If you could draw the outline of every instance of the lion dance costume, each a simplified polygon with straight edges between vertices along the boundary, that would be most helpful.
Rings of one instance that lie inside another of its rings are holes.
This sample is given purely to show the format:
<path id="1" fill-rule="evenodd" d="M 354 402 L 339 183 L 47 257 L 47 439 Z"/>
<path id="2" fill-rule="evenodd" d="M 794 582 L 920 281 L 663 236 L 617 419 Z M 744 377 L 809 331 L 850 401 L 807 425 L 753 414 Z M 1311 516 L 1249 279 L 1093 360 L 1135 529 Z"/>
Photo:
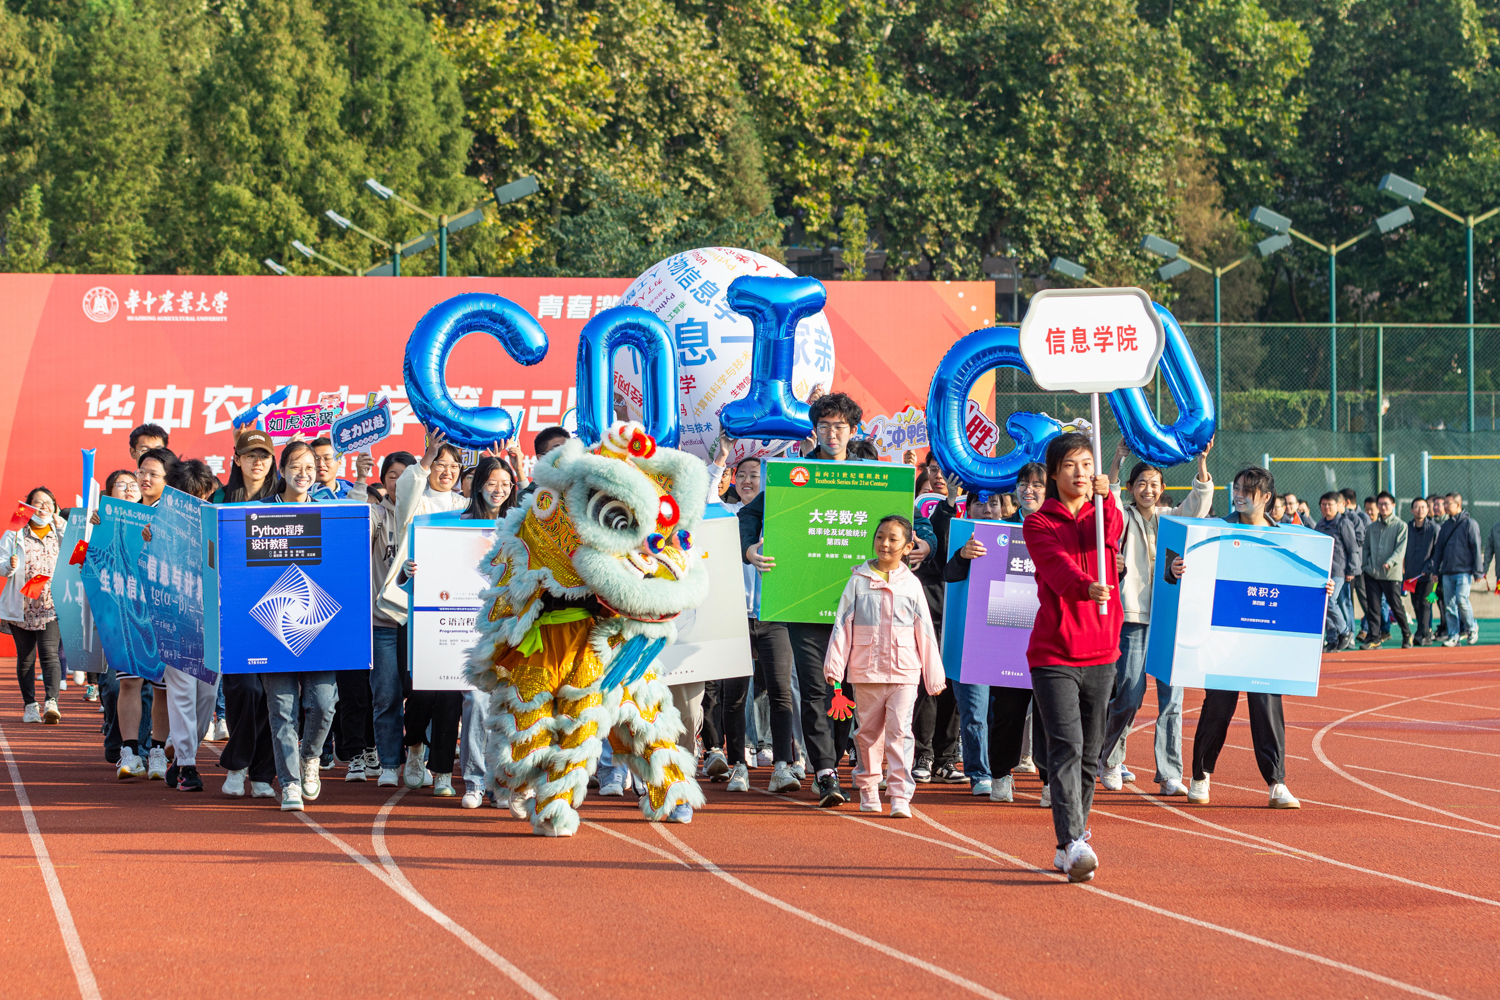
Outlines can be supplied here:
<path id="1" fill-rule="evenodd" d="M 487 612 L 477 624 L 481 637 L 469 657 L 468 680 L 489 696 L 487 782 L 498 798 L 529 819 L 536 834 L 571 836 L 604 740 L 647 789 L 639 804 L 648 820 L 667 819 L 681 803 L 697 809 L 705 801 L 693 777 L 695 756 L 676 743 L 685 729 L 667 688 L 649 668 L 657 653 L 676 638 L 675 616 L 701 604 L 708 592 L 707 573 L 698 554 L 691 551 L 691 532 L 701 518 L 709 487 L 703 463 L 681 451 L 659 447 L 638 424 L 616 423 L 599 444 L 589 449 L 574 438 L 537 461 L 534 494 L 497 523 L 496 542 L 481 568 L 493 585 L 481 595 Z"/>

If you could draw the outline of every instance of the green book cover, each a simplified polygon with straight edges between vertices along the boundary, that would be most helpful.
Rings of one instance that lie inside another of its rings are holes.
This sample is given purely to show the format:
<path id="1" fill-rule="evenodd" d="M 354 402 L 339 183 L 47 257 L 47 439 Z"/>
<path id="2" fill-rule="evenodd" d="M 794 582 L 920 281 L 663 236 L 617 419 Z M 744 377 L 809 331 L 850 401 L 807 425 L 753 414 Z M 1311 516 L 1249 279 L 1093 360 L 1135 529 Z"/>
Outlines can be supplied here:
<path id="1" fill-rule="evenodd" d="M 760 619 L 766 621 L 831 623 L 850 574 L 859 561 L 873 558 L 873 531 L 883 517 L 894 513 L 910 518 L 913 512 L 915 468 L 886 462 L 840 462 L 775 459 L 764 463 L 763 480 L 765 488 L 764 554 L 777 560 L 775 569 L 762 575 Z"/>

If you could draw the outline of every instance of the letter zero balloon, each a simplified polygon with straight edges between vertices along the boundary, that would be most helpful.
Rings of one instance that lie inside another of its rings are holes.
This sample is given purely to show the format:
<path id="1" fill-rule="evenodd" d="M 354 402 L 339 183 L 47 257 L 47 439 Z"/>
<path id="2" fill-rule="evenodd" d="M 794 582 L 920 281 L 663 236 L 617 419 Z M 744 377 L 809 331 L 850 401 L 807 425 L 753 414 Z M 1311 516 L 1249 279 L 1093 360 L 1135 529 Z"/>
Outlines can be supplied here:
<path id="1" fill-rule="evenodd" d="M 580 336 L 577 360 L 577 433 L 586 445 L 601 441 L 613 422 L 614 354 L 621 347 L 631 348 L 644 363 L 642 391 L 644 427 L 660 446 L 677 448 L 679 437 L 677 394 L 678 369 L 675 349 L 664 323 L 649 311 L 633 306 L 615 306 L 598 314 L 586 324 Z"/>
<path id="2" fill-rule="evenodd" d="M 1159 364 L 1179 413 L 1178 419 L 1169 427 L 1163 427 L 1157 420 L 1142 388 L 1120 389 L 1108 394 L 1109 402 L 1125 440 L 1134 454 L 1151 463 L 1166 466 L 1185 462 L 1203 451 L 1216 430 L 1216 411 L 1212 395 L 1180 326 L 1168 310 L 1153 302 L 1166 334 L 1166 345 Z"/>

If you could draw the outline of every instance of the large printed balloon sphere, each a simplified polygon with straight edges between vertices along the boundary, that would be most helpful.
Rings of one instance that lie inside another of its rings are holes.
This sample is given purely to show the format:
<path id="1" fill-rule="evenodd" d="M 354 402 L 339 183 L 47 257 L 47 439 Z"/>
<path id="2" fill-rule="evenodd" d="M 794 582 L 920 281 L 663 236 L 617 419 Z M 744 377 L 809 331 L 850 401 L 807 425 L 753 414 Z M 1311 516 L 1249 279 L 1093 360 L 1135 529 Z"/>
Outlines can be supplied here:
<path id="1" fill-rule="evenodd" d="M 676 350 L 678 365 L 678 400 L 681 429 L 679 448 L 709 459 L 720 430 L 718 413 L 727 402 L 744 396 L 751 382 L 752 321 L 730 309 L 725 296 L 731 281 L 743 275 L 796 277 L 786 266 L 756 252 L 712 246 L 679 253 L 652 265 L 628 287 L 619 304 L 638 306 L 654 313 L 666 324 Z M 802 320 L 796 328 L 793 392 L 804 401 L 815 385 L 827 392 L 833 379 L 835 359 L 834 343 L 826 316 L 821 311 Z M 617 359 L 615 399 L 632 420 L 641 420 L 641 375 L 635 360 L 622 353 Z M 786 443 L 773 441 L 769 446 L 758 439 L 736 442 L 730 461 L 776 453 Z"/>

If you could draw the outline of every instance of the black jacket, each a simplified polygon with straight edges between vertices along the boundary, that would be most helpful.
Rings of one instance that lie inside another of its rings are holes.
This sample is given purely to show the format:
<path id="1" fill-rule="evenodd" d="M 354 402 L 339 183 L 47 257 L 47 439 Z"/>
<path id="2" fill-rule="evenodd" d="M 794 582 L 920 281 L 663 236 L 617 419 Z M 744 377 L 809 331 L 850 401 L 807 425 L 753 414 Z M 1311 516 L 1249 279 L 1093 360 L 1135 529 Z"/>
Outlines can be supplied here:
<path id="1" fill-rule="evenodd" d="M 1469 515 L 1467 511 L 1461 511 L 1456 515 L 1450 515 L 1442 525 L 1433 550 L 1430 573 L 1442 575 L 1456 574 L 1480 575 L 1482 566 L 1481 535 L 1478 524 Z"/>
<path id="2" fill-rule="evenodd" d="M 1417 526 L 1415 520 L 1408 521 L 1408 540 L 1404 563 L 1403 579 L 1409 579 L 1430 574 L 1429 563 L 1441 526 L 1430 518 L 1425 518 L 1421 527 Z"/>
<path id="3" fill-rule="evenodd" d="M 1361 548 L 1356 536 L 1355 521 L 1350 515 L 1341 515 L 1331 520 L 1321 520 L 1313 529 L 1333 538 L 1334 546 L 1330 570 L 1331 576 L 1337 579 L 1351 576 L 1358 577 L 1361 573 Z"/>

